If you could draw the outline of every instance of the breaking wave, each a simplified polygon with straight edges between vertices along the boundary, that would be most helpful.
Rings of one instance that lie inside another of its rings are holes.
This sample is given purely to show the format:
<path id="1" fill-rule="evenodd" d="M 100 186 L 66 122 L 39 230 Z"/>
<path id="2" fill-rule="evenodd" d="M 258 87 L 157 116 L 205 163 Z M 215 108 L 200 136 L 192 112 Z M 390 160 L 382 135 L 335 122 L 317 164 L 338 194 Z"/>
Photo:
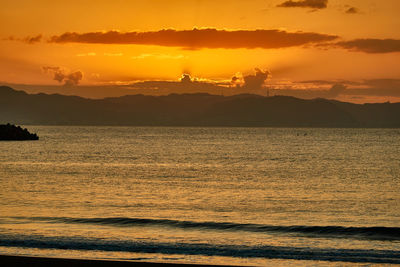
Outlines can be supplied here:
<path id="1" fill-rule="evenodd" d="M 82 224 L 106 225 L 118 227 L 150 226 L 159 227 L 168 227 L 184 229 L 203 230 L 234 231 L 241 231 L 267 233 L 299 234 L 317 238 L 319 237 L 342 238 L 356 238 L 378 240 L 384 240 L 395 241 L 400 240 L 400 227 L 355 227 L 333 226 L 280 226 L 256 224 L 245 224 L 222 222 L 202 222 L 186 221 L 163 219 L 129 218 L 122 217 L 106 218 L 80 218 L 58 217 L 14 217 L 17 219 L 21 219 L 51 223 Z"/>

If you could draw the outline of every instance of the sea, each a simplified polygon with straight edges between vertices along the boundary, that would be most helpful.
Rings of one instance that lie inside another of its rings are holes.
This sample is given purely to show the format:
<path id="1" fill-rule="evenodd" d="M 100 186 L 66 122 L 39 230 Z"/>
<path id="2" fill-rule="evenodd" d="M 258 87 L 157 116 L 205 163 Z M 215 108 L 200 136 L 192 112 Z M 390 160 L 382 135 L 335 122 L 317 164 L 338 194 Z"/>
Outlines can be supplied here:
<path id="1" fill-rule="evenodd" d="M 279 128 L 149 127 L 29 126 L 24 126 L 39 135 L 40 141 L 0 141 L 0 254 L 65 258 L 252 266 L 371 266 L 400 264 L 400 129 Z"/>

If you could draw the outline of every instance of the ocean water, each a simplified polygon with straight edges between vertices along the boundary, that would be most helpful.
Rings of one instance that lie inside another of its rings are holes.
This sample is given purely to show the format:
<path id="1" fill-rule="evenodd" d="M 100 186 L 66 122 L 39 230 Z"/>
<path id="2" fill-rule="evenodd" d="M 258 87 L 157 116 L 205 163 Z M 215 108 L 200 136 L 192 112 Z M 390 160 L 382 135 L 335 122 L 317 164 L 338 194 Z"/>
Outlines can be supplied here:
<path id="1" fill-rule="evenodd" d="M 260 266 L 339 266 L 346 265 L 361 266 L 373 264 L 400 264 L 400 129 L 230 128 L 144 127 L 94 127 L 28 126 L 30 132 L 38 132 L 40 141 L 0 142 L 0 254 L 97 259 L 106 259 L 160 262 L 243 265 Z"/>

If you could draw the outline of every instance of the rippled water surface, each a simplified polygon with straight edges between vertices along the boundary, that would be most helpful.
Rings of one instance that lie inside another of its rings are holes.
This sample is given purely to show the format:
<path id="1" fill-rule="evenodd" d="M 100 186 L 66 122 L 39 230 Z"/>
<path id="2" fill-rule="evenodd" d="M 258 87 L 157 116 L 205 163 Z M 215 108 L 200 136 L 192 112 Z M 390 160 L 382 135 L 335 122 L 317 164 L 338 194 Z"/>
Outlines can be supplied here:
<path id="1" fill-rule="evenodd" d="M 291 264 L 332 266 L 345 264 L 384 263 L 400 263 L 400 130 L 396 129 L 218 128 L 118 127 L 69 127 L 29 126 L 28 130 L 39 133 L 40 141 L 12 142 L 0 142 L 0 253 L 60 257 L 114 259 L 164 262 L 251 265 L 284 265 Z"/>

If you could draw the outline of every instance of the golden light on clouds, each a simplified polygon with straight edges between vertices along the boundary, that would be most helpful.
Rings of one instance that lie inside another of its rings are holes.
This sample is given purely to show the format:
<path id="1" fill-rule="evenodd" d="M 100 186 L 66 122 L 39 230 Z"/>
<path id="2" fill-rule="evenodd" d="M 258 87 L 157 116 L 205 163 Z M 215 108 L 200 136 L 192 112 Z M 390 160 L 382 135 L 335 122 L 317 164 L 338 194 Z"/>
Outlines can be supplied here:
<path id="1" fill-rule="evenodd" d="M 298 0 L 288 1 L 280 0 L 266 1 L 183 1 L 118 1 L 114 4 L 104 0 L 79 2 L 75 1 L 21 1 L 17 3 L 5 0 L 0 11 L 0 46 L 0 81 L 8 83 L 41 84 L 59 84 L 43 72 L 43 67 L 52 66 L 72 72 L 80 71 L 84 74 L 78 84 L 95 85 L 106 83 L 131 82 L 146 80 L 177 80 L 183 72 L 190 71 L 191 75 L 200 79 L 220 81 L 229 79 L 237 72 L 252 73 L 255 68 L 267 69 L 271 71 L 270 81 L 289 80 L 294 82 L 305 80 L 333 80 L 400 79 L 400 22 L 396 10 L 400 10 L 400 2 L 395 0 L 380 1 Z"/>

